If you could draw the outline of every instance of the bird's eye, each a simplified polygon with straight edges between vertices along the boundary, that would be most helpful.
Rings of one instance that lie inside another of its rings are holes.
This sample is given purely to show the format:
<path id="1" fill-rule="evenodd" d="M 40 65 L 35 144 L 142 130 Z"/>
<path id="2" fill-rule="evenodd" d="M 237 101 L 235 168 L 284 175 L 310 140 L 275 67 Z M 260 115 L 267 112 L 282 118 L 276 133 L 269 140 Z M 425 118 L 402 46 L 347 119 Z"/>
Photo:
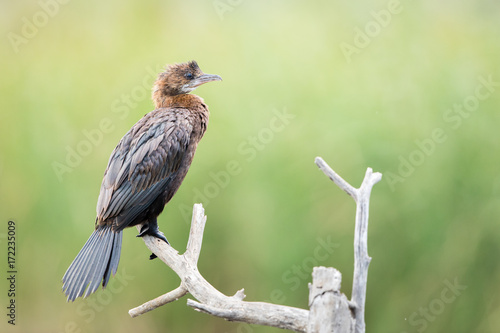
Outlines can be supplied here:
<path id="1" fill-rule="evenodd" d="M 190 80 L 193 79 L 193 74 L 191 72 L 187 72 L 184 76 L 186 76 L 184 77 Z"/>

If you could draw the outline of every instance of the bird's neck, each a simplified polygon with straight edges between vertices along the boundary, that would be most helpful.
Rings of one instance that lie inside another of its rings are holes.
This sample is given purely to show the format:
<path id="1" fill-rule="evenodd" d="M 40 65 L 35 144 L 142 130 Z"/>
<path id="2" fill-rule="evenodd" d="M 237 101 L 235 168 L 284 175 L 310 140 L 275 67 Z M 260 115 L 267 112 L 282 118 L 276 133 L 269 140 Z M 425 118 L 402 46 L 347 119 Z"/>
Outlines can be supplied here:
<path id="1" fill-rule="evenodd" d="M 204 100 L 200 97 L 196 95 L 192 94 L 181 94 L 173 96 L 160 96 L 159 98 L 155 98 L 154 102 L 155 104 L 155 108 L 157 109 L 161 108 L 180 107 L 184 108 L 195 109 L 203 105 L 204 105 Z"/>

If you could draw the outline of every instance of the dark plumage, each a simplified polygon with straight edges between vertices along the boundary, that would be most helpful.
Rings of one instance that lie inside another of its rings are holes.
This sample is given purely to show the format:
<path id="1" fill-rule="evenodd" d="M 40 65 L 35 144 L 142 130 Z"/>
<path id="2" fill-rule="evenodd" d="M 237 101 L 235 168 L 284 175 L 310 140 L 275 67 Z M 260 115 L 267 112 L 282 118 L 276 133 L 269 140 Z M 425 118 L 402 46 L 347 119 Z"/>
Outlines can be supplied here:
<path id="1" fill-rule="evenodd" d="M 155 104 L 155 110 L 147 114 L 132 127 L 120 141 L 112 153 L 103 179 L 97 205 L 97 216 L 94 231 L 68 269 L 63 278 L 63 290 L 70 302 L 83 295 L 87 296 L 96 291 L 100 283 L 106 288 L 111 273 L 115 274 L 119 263 L 123 228 L 142 224 L 139 236 L 152 235 L 168 242 L 163 233 L 158 230 L 157 217 L 179 188 L 190 166 L 198 143 L 206 131 L 209 115 L 208 108 L 201 97 L 189 93 L 201 84 L 212 81 L 221 80 L 220 76 L 203 73 L 194 60 L 188 63 L 171 65 L 157 77 L 153 90 L 153 100 Z"/>

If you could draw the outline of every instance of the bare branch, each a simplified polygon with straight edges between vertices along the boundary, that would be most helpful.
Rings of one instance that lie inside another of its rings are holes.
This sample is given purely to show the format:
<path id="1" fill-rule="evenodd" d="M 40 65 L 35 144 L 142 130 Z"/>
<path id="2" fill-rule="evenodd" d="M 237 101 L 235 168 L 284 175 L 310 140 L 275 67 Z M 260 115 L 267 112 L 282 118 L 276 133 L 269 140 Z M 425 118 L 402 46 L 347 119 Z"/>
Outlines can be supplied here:
<path id="1" fill-rule="evenodd" d="M 354 246 L 355 254 L 355 262 L 352 301 L 350 302 L 340 291 L 341 273 L 332 268 L 316 267 L 313 273 L 313 283 L 310 287 L 310 311 L 291 307 L 259 302 L 244 302 L 244 289 L 239 290 L 232 296 L 224 295 L 205 280 L 198 270 L 197 263 L 201 249 L 204 229 L 207 219 L 201 204 L 194 204 L 193 215 L 188 243 L 185 253 L 181 255 L 172 247 L 161 240 L 147 235 L 143 237 L 145 244 L 156 256 L 170 267 L 181 278 L 181 285 L 176 289 L 129 311 L 132 318 L 180 298 L 189 293 L 198 301 L 188 300 L 187 305 L 199 311 L 231 321 L 237 321 L 253 324 L 270 326 L 305 333 L 321 333 L 325 332 L 346 333 L 365 333 L 364 313 L 368 267 L 371 259 L 367 251 L 367 239 L 369 204 L 369 199 L 372 187 L 381 179 L 381 173 L 373 173 L 369 167 L 360 189 L 354 188 L 331 169 L 321 158 L 317 157 L 315 161 L 319 168 L 344 191 L 354 198 L 357 204 Z"/>
<path id="2" fill-rule="evenodd" d="M 196 310 L 231 321 L 238 321 L 253 324 L 262 325 L 286 329 L 298 332 L 306 333 L 306 329 L 309 311 L 301 309 L 261 302 L 246 302 L 240 301 L 226 302 L 223 307 L 213 306 L 196 302 L 192 300 L 188 300 L 187 305 L 192 307 Z"/>
<path id="3" fill-rule="evenodd" d="M 172 301 L 172 297 L 177 295 L 184 296 L 184 289 L 197 299 L 200 303 L 189 300 L 188 305 L 192 306 L 197 310 L 215 315 L 233 321 L 238 321 L 281 328 L 299 332 L 306 332 L 308 311 L 296 308 L 259 302 L 248 302 L 242 301 L 244 294 L 243 290 L 238 291 L 234 296 L 230 297 L 221 293 L 205 280 L 198 270 L 196 263 L 200 253 L 204 228 L 206 221 L 202 204 L 195 204 L 193 210 L 193 216 L 190 235 L 186 252 L 182 256 L 169 245 L 159 239 L 149 236 L 144 236 L 143 239 L 147 247 L 172 269 L 181 278 L 181 286 L 174 292 L 167 293 L 128 312 L 132 315 L 137 316 L 151 310 L 153 306 L 157 307 Z"/>
<path id="4" fill-rule="evenodd" d="M 153 310 L 161 306 L 166 304 L 177 300 L 182 297 L 188 293 L 187 289 L 185 289 L 182 285 L 177 288 L 165 294 L 147 302 L 138 307 L 129 310 L 129 315 L 133 318 L 145 313 Z"/>
<path id="5" fill-rule="evenodd" d="M 321 157 L 316 157 L 315 162 L 322 171 L 343 190 L 353 197 L 357 205 L 354 242 L 354 272 L 351 302 L 355 304 L 355 333 L 365 333 L 365 327 L 364 312 L 365 308 L 366 292 L 368 269 L 371 259 L 368 254 L 367 248 L 369 205 L 369 201 L 372 188 L 375 184 L 381 180 L 382 174 L 377 172 L 373 173 L 372 169 L 368 168 L 360 188 L 356 189 L 350 185 L 332 170 Z"/>
<path id="6" fill-rule="evenodd" d="M 348 183 L 341 177 L 320 157 L 316 157 L 315 160 L 316 165 L 340 188 L 356 200 L 357 192 L 358 190 L 356 189 Z"/>
<path id="7" fill-rule="evenodd" d="M 351 333 L 354 329 L 354 319 L 346 296 L 340 293 L 341 277 L 341 273 L 334 268 L 314 267 L 313 272 L 313 283 L 308 285 L 310 290 L 309 299 L 309 305 L 310 307 L 308 325 L 308 333 Z"/>
<path id="8" fill-rule="evenodd" d="M 204 214 L 204 210 L 201 204 L 193 206 L 193 213 L 190 233 L 187 245 L 186 251 L 184 255 L 188 261 L 189 260 L 196 267 L 201 250 L 203 235 L 206 222 L 207 218 Z"/>
<path id="9" fill-rule="evenodd" d="M 351 299 L 356 305 L 356 333 L 365 333 L 365 322 L 364 317 L 366 294 L 368 269 L 371 259 L 368 254 L 368 244 L 367 246 L 368 234 L 369 200 L 372 188 L 375 184 L 381 180 L 383 174 L 377 173 L 373 173 L 372 169 L 368 168 L 366 172 L 365 177 L 356 197 L 357 206 L 356 213 L 356 220 L 354 240 L 354 255 L 355 261 Z"/>
<path id="10" fill-rule="evenodd" d="M 179 256 L 177 251 L 170 246 L 163 243 L 165 246 L 164 250 L 166 259 L 170 262 L 178 261 L 182 258 L 193 265 L 196 266 L 200 254 L 202 242 L 203 233 L 206 222 L 206 217 L 204 214 L 204 210 L 201 205 L 194 205 L 193 210 L 193 214 L 190 233 L 186 251 L 183 256 Z M 177 300 L 187 294 L 188 290 L 181 284 L 178 288 L 128 311 L 131 317 L 135 317 L 155 309 L 171 302 Z M 153 253 L 157 253 L 150 248 Z M 140 226 L 136 227 L 139 231 Z"/>

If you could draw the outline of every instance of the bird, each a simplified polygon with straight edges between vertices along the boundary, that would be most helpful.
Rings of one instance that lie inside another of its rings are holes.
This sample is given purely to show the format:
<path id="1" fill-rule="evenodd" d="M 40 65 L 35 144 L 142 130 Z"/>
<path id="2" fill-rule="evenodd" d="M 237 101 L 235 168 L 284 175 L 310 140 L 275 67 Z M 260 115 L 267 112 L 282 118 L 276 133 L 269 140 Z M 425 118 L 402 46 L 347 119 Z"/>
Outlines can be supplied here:
<path id="1" fill-rule="evenodd" d="M 116 274 L 120 257 L 123 229 L 129 227 L 140 225 L 139 237 L 150 235 L 162 240 L 168 244 L 168 240 L 158 227 L 157 218 L 179 188 L 191 164 L 198 144 L 207 129 L 209 114 L 208 107 L 202 98 L 190 93 L 199 86 L 209 82 L 223 80 L 219 75 L 205 74 L 194 60 L 188 62 L 169 65 L 158 76 L 151 91 L 155 108 L 136 123 L 122 138 L 111 154 L 102 182 L 96 208 L 97 213 L 94 231 L 70 265 L 63 277 L 63 291 L 69 303 L 82 296 L 86 297 L 95 292 L 101 283 L 104 289 L 112 275 Z"/>

